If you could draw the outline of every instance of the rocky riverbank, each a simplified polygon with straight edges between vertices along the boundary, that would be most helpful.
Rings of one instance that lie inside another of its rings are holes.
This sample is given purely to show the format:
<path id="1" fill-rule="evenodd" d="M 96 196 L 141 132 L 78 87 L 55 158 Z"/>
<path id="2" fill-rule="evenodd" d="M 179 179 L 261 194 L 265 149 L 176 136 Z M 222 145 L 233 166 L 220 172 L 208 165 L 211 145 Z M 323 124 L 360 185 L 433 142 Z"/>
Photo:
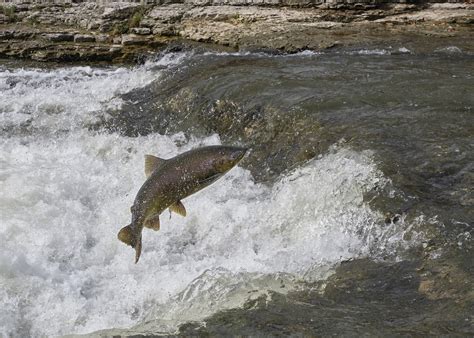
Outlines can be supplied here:
<path id="1" fill-rule="evenodd" d="M 448 41 L 464 40 L 463 45 L 474 51 L 472 39 L 474 16 L 474 5 L 465 3 L 420 5 L 404 4 L 382 4 L 378 5 L 354 3 L 350 6 L 315 6 L 309 7 L 220 5 L 204 6 L 189 2 L 147 6 L 131 3 L 98 4 L 94 3 L 62 4 L 24 4 L 0 8 L 0 58 L 20 58 L 38 61 L 81 62 L 127 62 L 139 59 L 151 52 L 167 48 L 171 45 L 186 43 L 203 43 L 230 50 L 260 50 L 291 53 L 306 50 L 323 50 L 329 48 L 359 45 L 390 44 L 399 41 L 422 41 L 428 36 L 431 43 L 443 45 Z"/>

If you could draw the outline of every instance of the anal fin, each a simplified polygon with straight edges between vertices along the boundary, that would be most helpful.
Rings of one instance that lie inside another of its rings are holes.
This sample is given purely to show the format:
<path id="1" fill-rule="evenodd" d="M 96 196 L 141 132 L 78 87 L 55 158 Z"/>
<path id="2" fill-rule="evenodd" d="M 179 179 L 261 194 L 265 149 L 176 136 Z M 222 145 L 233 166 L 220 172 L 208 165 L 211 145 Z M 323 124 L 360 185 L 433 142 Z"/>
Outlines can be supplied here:
<path id="1" fill-rule="evenodd" d="M 186 216 L 186 210 L 184 206 L 181 201 L 178 200 L 173 204 L 169 206 L 170 211 L 174 212 L 184 217 Z"/>
<path id="2" fill-rule="evenodd" d="M 150 216 L 146 219 L 144 223 L 145 227 L 158 231 L 160 229 L 160 225 L 159 214 L 153 214 L 155 215 Z"/>

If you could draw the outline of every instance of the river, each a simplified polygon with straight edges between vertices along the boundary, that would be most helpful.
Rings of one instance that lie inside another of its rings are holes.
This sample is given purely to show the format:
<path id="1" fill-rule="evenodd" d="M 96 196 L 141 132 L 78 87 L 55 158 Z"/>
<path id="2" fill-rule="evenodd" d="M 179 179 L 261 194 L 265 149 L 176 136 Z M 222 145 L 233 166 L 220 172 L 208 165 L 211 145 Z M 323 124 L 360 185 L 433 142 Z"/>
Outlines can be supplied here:
<path id="1" fill-rule="evenodd" d="M 160 53 L 138 66 L 48 65 L 10 61 L 0 62 L 0 336 L 24 337 L 28 336 L 160 334 L 349 335 L 473 334 L 473 256 L 472 252 L 474 160 L 474 57 L 461 46 L 447 46 L 426 52 L 388 46 L 279 55 L 260 53 L 225 53 L 198 48 Z M 144 179 L 144 154 L 169 158 L 199 145 L 226 144 L 250 147 L 249 155 L 226 176 L 208 188 L 184 200 L 188 217 L 163 215 L 159 233 L 144 230 L 142 260 L 134 265 L 134 251 L 117 240 L 117 230 L 130 222 L 130 206 Z"/>

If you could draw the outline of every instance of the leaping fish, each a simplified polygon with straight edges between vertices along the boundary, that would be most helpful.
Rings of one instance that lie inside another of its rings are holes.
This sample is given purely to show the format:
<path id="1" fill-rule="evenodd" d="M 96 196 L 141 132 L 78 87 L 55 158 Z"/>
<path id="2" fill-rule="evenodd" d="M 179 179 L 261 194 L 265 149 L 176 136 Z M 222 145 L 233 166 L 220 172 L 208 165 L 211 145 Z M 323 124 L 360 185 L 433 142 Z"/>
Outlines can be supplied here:
<path id="1" fill-rule="evenodd" d="M 186 217 L 186 210 L 181 200 L 210 185 L 221 177 L 238 163 L 246 153 L 247 149 L 238 147 L 224 146 L 208 146 L 191 150 L 167 160 L 150 155 L 145 155 L 145 172 L 147 179 L 138 192 L 131 208 L 132 218 L 131 223 L 120 230 L 118 234 L 118 239 L 135 249 L 135 264 L 139 260 L 142 247 L 142 232 L 144 226 L 156 231 L 160 229 L 160 214 L 168 208 L 176 213 Z"/>

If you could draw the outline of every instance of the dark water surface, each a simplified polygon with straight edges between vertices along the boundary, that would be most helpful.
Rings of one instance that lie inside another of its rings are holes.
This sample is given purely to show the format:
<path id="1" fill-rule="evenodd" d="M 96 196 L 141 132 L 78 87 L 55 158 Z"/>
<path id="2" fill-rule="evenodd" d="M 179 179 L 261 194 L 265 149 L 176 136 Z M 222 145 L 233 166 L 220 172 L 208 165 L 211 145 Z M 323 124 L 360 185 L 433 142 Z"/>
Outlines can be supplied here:
<path id="1" fill-rule="evenodd" d="M 21 243 L 23 253 L 10 256 L 14 243 L 0 253 L 0 282 L 3 287 L 3 336 L 87 333 L 101 328 L 104 335 L 162 334 L 205 335 L 299 335 L 392 336 L 474 334 L 473 319 L 474 310 L 472 241 L 474 213 L 474 55 L 462 51 L 463 46 L 449 46 L 426 53 L 387 48 L 332 51 L 324 54 L 305 52 L 296 55 L 234 54 L 192 51 L 166 54 L 133 69 L 74 67 L 44 70 L 9 64 L 1 68 L 0 126 L 2 133 L 1 210 L 6 216 L 0 240 Z M 128 222 L 128 208 L 142 181 L 142 155 L 150 152 L 167 158 L 197 145 L 216 143 L 250 146 L 250 155 L 221 182 L 184 202 L 191 215 L 184 220 L 173 216 L 158 234 L 146 234 L 143 259 L 137 267 L 132 264 L 132 252 L 115 240 L 115 231 Z M 69 316 L 56 309 L 40 310 L 46 302 L 68 309 Z M 38 314 L 59 323 L 47 328 L 37 320 Z"/>
<path id="2" fill-rule="evenodd" d="M 474 66 L 474 57 L 470 54 L 464 54 L 451 47 L 428 54 L 414 55 L 407 53 L 391 55 L 388 50 L 382 49 L 323 54 L 304 53 L 299 56 L 274 57 L 258 55 L 198 55 L 163 82 L 156 83 L 149 88 L 125 95 L 132 102 L 107 122 L 107 126 L 130 136 L 147 134 L 153 132 L 170 133 L 180 131 L 196 135 L 216 133 L 226 142 L 239 142 L 253 149 L 247 164 L 258 181 L 271 181 L 283 172 L 325 152 L 332 145 L 340 141 L 357 150 L 373 150 L 379 166 L 403 196 L 396 210 L 393 199 L 385 207 L 392 211 L 403 211 L 418 206 L 427 214 L 440 216 L 445 227 L 469 231 L 474 215 L 473 175 L 474 97 L 472 89 Z"/>

